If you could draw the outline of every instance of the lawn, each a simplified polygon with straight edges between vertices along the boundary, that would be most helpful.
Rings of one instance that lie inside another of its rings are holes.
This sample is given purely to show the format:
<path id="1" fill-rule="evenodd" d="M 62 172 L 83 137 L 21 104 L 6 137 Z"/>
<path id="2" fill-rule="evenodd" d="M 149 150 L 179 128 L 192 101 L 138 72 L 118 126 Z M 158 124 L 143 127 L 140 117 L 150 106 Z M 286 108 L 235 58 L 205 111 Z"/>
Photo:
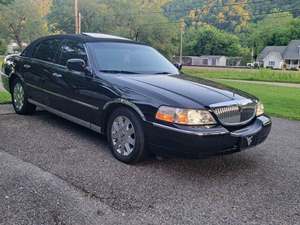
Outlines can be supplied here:
<path id="1" fill-rule="evenodd" d="M 0 91 L 0 104 L 10 103 L 11 101 L 11 97 L 9 93 L 5 91 Z"/>
<path id="2" fill-rule="evenodd" d="M 226 79 L 243 80 L 262 81 L 277 82 L 300 83 L 300 72 L 296 71 L 286 71 L 266 69 L 242 69 L 220 68 L 203 68 L 183 68 L 183 72 L 189 75 L 205 78 Z"/>
<path id="3" fill-rule="evenodd" d="M 9 93 L 5 91 L 0 91 L 0 104 L 10 103 L 11 101 L 11 97 Z M 0 56 L 0 69 L 2 64 L 3 60 L 3 57 Z M 0 81 L 1 83 L 1 79 Z"/>
<path id="4" fill-rule="evenodd" d="M 296 120 L 300 120 L 300 88 L 279 87 L 275 86 L 266 85 L 258 84 L 248 84 L 229 81 L 221 81 L 221 83 L 247 92 L 256 96 L 260 98 L 260 99 L 264 104 L 266 113 L 270 115 L 275 117 L 279 117 Z"/>

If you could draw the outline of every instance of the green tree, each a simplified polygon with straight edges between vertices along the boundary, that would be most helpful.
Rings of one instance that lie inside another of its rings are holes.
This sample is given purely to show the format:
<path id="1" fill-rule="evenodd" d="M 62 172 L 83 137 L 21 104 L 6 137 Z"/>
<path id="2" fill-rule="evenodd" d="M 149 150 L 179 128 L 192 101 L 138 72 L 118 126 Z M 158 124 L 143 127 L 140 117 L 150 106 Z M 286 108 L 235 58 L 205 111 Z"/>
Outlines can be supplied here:
<path id="1" fill-rule="evenodd" d="M 187 40 L 185 43 L 185 54 L 194 55 L 215 55 L 236 56 L 240 56 L 244 57 L 249 56 L 250 50 L 241 46 L 239 38 L 236 35 L 225 32 L 212 26 L 206 25 L 201 27 L 193 27 L 188 30 L 185 36 L 185 40 Z"/>
<path id="2" fill-rule="evenodd" d="M 194 24 L 207 24 L 216 26 L 217 28 L 225 30 L 231 32 L 241 32 L 247 25 L 251 19 L 251 15 L 247 8 L 248 0 L 229 0 L 225 1 L 219 0 L 207 0 L 203 7 L 194 9 L 191 10 L 189 16 Z"/>
<path id="3" fill-rule="evenodd" d="M 37 12 L 38 10 L 34 0 L 17 0 L 19 1 L 14 1 L 10 4 L 2 6 L 0 9 L 0 24 L 1 34 L 2 38 L 9 40 L 14 40 L 18 44 L 21 49 L 23 48 L 22 43 L 25 42 L 30 42 L 36 38 L 46 34 L 48 30 L 44 27 L 45 22 L 41 16 Z"/>
<path id="4" fill-rule="evenodd" d="M 243 41 L 243 45 L 247 45 L 251 48 L 253 47 L 255 51 L 255 57 L 267 46 L 284 46 L 288 44 L 291 40 L 296 39 L 300 39 L 300 18 L 293 18 L 293 15 L 288 13 L 277 13 L 279 14 L 268 15 L 262 20 L 252 24 L 249 26 L 245 33 L 241 34 L 241 38 Z"/>
<path id="5" fill-rule="evenodd" d="M 7 47 L 5 40 L 1 39 L 0 40 L 0 55 L 1 55 L 5 54 L 6 50 L 6 45 Z"/>
<path id="6" fill-rule="evenodd" d="M 5 5 L 9 4 L 13 1 L 15 0 L 0 0 L 0 5 Z"/>
<path id="7" fill-rule="evenodd" d="M 138 40 L 149 44 L 157 48 L 166 55 L 170 56 L 177 53 L 178 49 L 177 39 L 179 29 L 177 24 L 172 24 L 164 14 L 162 8 L 169 0 L 154 0 L 150 1 L 144 0 L 120 0 L 116 1 L 106 0 L 101 0 L 97 1 L 93 0 L 85 0 L 80 2 L 80 12 L 82 16 L 82 32 L 99 32 L 113 34 L 127 37 L 134 40 Z M 74 33 L 74 0 L 54 0 L 48 16 L 50 31 L 57 33 Z"/>

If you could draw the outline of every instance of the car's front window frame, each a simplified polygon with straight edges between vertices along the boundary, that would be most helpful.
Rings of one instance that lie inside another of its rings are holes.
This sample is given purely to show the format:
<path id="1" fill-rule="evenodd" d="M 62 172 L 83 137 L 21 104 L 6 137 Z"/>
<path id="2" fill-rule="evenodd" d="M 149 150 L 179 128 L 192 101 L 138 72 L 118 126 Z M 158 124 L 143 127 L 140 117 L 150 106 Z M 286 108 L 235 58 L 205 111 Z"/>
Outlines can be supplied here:
<path id="1" fill-rule="evenodd" d="M 156 71 L 137 71 L 119 70 L 112 70 L 111 74 L 141 74 L 139 75 L 148 74 L 166 74 L 165 72 L 171 72 L 167 74 L 173 75 L 179 75 L 180 73 L 180 71 L 163 55 L 158 51 L 150 46 L 144 44 L 132 42 L 119 41 L 115 41 L 111 40 L 113 41 L 105 41 L 91 42 L 87 42 L 85 43 L 94 65 L 94 69 L 96 69 L 99 73 L 102 70 L 96 58 L 97 58 L 93 49 L 93 44 L 98 43 L 122 44 L 127 45 L 141 46 L 148 47 L 152 49 L 158 53 L 162 58 L 166 60 L 166 62 L 170 64 L 173 68 L 174 72 L 170 71 L 157 71 L 159 73 L 156 73 Z M 108 70 L 104 69 L 105 72 L 101 72 L 104 73 L 109 73 Z M 119 72 L 119 73 L 116 72 L 120 71 Z"/>

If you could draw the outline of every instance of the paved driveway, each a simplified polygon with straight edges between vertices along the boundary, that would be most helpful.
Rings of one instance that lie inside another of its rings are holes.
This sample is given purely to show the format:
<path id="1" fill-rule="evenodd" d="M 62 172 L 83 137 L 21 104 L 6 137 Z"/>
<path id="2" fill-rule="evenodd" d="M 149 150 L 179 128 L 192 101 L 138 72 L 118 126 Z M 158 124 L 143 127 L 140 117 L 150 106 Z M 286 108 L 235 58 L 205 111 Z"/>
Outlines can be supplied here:
<path id="1" fill-rule="evenodd" d="M 128 224 L 132 225 L 151 224 L 258 224 L 287 225 L 300 223 L 300 123 L 274 118 L 274 125 L 270 138 L 262 145 L 246 152 L 203 160 L 167 160 L 159 161 L 152 159 L 134 166 L 122 164 L 112 157 L 103 138 L 92 132 L 45 112 L 39 112 L 32 116 L 17 116 L 4 106 L 0 106 L 0 164 L 0 224 L 6 225 L 13 224 L 51 224 L 56 225 L 73 224 Z"/>

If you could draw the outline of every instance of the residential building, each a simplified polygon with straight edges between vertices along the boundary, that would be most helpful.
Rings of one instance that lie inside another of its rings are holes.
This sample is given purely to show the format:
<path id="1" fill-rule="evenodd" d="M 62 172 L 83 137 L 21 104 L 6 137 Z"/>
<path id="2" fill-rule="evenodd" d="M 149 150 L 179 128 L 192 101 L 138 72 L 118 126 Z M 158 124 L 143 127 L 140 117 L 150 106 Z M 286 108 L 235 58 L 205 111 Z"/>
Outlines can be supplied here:
<path id="1" fill-rule="evenodd" d="M 294 40 L 290 42 L 285 51 L 283 55 L 283 57 L 285 61 L 285 65 L 287 69 L 299 69 L 300 67 L 300 40 Z"/>
<path id="2" fill-rule="evenodd" d="M 284 64 L 284 60 L 283 56 L 285 49 L 286 51 L 286 46 L 267 46 L 260 54 L 257 59 L 261 65 L 265 68 L 282 69 L 283 69 Z"/>
<path id="3" fill-rule="evenodd" d="M 264 68 L 283 69 L 283 68 L 290 69 L 297 69 L 297 71 L 300 67 L 300 40 L 294 40 L 290 42 L 288 46 L 267 46 L 259 55 L 257 59 Z"/>

